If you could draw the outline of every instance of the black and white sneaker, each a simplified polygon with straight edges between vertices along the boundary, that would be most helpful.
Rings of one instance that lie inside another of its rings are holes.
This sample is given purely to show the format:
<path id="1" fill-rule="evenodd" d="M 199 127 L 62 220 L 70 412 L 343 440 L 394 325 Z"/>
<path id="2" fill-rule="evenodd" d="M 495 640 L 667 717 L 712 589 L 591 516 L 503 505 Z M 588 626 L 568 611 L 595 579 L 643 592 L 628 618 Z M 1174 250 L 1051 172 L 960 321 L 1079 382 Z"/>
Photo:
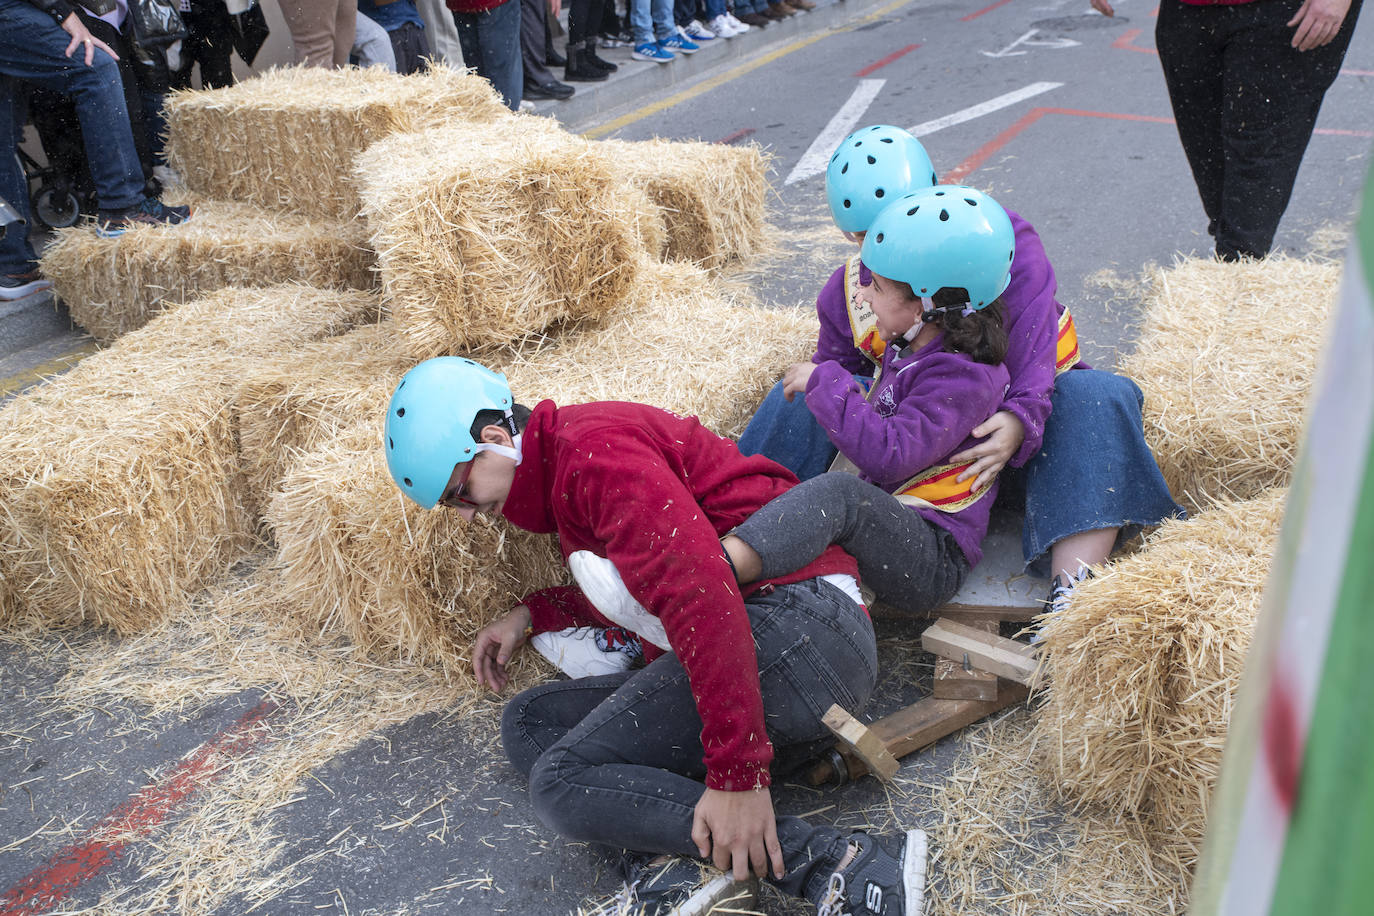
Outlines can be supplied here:
<path id="1" fill-rule="evenodd" d="M 588 912 L 588 916 L 705 916 L 713 912 L 742 912 L 754 907 L 757 896 L 756 882 L 737 883 L 728 875 L 688 858 L 680 856 L 650 856 L 627 852 L 620 863 L 626 882 L 619 893 Z"/>
<path id="2" fill-rule="evenodd" d="M 822 899 L 817 904 L 817 916 L 916 916 L 923 913 L 928 839 L 922 830 L 912 829 L 901 835 L 888 836 L 857 833 L 850 836 L 848 851 L 840 866 L 830 877 Z"/>

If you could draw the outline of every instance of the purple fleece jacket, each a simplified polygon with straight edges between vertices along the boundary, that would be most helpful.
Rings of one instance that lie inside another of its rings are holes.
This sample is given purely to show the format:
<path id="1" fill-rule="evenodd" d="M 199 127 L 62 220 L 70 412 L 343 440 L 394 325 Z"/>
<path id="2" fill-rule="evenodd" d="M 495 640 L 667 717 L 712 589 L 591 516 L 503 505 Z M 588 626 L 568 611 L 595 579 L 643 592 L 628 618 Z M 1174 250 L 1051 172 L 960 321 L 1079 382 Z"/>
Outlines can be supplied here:
<path id="1" fill-rule="evenodd" d="M 1006 366 L 977 363 L 965 354 L 943 352 L 943 334 L 917 351 L 885 349 L 881 376 L 868 398 L 848 367 L 835 359 L 819 363 L 806 384 L 806 405 L 840 451 L 856 465 L 863 478 L 890 492 L 924 469 L 947 462 L 949 456 L 977 441 L 967 433 L 994 413 L 1002 403 L 1009 382 Z M 914 509 L 928 522 L 950 531 L 972 567 L 982 558 L 981 546 L 998 484 L 994 482 L 984 497 L 956 514 L 921 508 Z"/>
<path id="2" fill-rule="evenodd" d="M 1016 248 L 1011 270 L 1011 282 L 1002 296 L 1009 342 L 1006 365 L 1010 375 L 1010 386 L 999 408 L 1017 415 L 1025 429 L 1025 439 L 1008 464 L 1021 468 L 1039 449 L 1050 408 L 1050 395 L 1054 384 L 1058 322 L 1064 308 L 1055 298 L 1057 287 L 1055 275 L 1036 230 L 1015 212 L 1007 211 L 1014 229 Z M 872 375 L 873 365 L 853 344 L 844 289 L 844 265 L 830 277 L 818 297 L 817 306 L 821 327 L 813 363 L 835 361 L 852 374 Z M 866 285 L 871 279 L 867 267 L 861 267 L 860 282 Z M 1073 368 L 1088 368 L 1081 361 Z"/>

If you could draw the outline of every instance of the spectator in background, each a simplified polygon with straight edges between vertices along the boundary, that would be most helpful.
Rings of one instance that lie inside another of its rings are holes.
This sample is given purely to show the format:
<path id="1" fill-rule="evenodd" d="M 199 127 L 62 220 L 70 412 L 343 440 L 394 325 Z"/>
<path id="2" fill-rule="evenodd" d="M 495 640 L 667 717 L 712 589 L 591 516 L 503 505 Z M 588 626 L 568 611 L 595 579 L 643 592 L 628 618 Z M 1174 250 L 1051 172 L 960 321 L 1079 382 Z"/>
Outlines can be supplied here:
<path id="1" fill-rule="evenodd" d="M 378 24 L 386 31 L 394 54 L 395 71 L 402 74 L 410 74 L 420 71 L 431 54 L 426 35 L 425 24 L 413 0 L 358 0 L 359 12 Z"/>
<path id="2" fill-rule="evenodd" d="M 21 137 L 24 118 L 20 80 L 70 94 L 75 97 L 86 149 L 101 208 L 97 229 L 103 235 L 119 235 L 136 224 L 176 224 L 190 218 L 188 207 L 169 207 L 144 195 L 142 171 L 138 161 L 116 61 L 109 47 L 94 37 L 66 0 L 0 0 L 0 194 L 26 220 L 28 216 L 27 183 L 14 153 Z M 36 256 L 22 224 L 12 223 L 0 245 L 0 300 L 13 300 L 48 287 L 36 268 Z"/>
<path id="3" fill-rule="evenodd" d="M 1266 257 L 1289 198 L 1326 91 L 1338 74 L 1358 17 L 1361 0 L 1162 0 L 1157 20 L 1156 43 L 1180 138 L 1201 198 L 1219 260 Z M 1110 0 L 1090 0 L 1093 7 L 1107 16 L 1115 15 Z"/>
<path id="4" fill-rule="evenodd" d="M 246 62 L 250 64 L 266 35 L 266 24 L 260 8 L 255 4 L 239 16 L 252 20 L 251 28 L 258 32 L 257 45 L 249 52 L 247 44 L 240 48 L 244 28 L 227 9 L 223 0 L 181 0 L 181 14 L 188 36 L 183 40 L 181 58 L 183 66 L 171 73 L 171 87 L 175 89 L 192 89 L 193 67 L 200 64 L 200 87 L 207 89 L 227 87 L 234 83 L 230 56 L 235 50 L 247 51 Z"/>
<path id="5" fill-rule="evenodd" d="M 415 0 L 417 8 L 426 26 L 426 38 L 434 58 L 456 68 L 464 67 L 461 49 L 454 21 L 443 0 Z"/>
<path id="6" fill-rule="evenodd" d="M 456 25 L 465 64 L 490 82 L 511 110 L 518 111 L 523 95 L 523 63 L 520 46 L 521 6 L 519 0 L 446 0 Z"/>
<path id="7" fill-rule="evenodd" d="M 355 0 L 278 0 L 292 39 L 296 63 L 325 68 L 340 68 L 348 64 L 355 36 L 357 6 Z"/>
<path id="8" fill-rule="evenodd" d="M 604 26 L 605 5 L 615 0 L 570 0 L 568 18 L 567 62 L 564 79 L 569 82 L 580 81 L 585 82 L 604 81 L 618 66 L 602 59 L 596 54 L 597 42 L 597 31 Z"/>
<path id="9" fill-rule="evenodd" d="M 397 72 L 397 63 L 391 42 L 386 31 L 382 26 L 359 11 L 355 20 L 355 36 L 349 59 L 350 65 L 361 67 L 381 67 L 392 73 Z"/>
<path id="10" fill-rule="evenodd" d="M 557 55 L 552 46 L 552 37 L 548 19 L 550 12 L 556 17 L 560 8 L 560 0 L 553 0 L 553 9 L 549 9 L 548 0 L 521 0 L 521 45 L 524 73 L 523 98 L 531 100 L 566 99 L 574 95 L 574 88 L 557 80 L 549 68 L 553 66 L 566 66 L 567 60 Z"/>
<path id="11" fill-rule="evenodd" d="M 749 26 L 741 23 L 738 28 L 728 23 L 725 0 L 675 0 L 673 8 L 674 19 L 679 35 L 699 44 L 719 38 L 728 39 L 748 30 Z"/>

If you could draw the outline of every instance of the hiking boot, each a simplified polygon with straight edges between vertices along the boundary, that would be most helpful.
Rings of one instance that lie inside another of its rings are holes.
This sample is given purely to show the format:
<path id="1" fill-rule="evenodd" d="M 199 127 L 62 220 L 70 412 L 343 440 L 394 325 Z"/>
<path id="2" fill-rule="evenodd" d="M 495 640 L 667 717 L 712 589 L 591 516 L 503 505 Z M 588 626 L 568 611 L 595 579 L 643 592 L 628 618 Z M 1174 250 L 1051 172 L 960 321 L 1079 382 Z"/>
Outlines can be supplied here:
<path id="1" fill-rule="evenodd" d="M 738 17 L 741 22 L 753 28 L 764 29 L 773 21 L 768 17 L 756 12 L 749 12 Z"/>
<path id="2" fill-rule="evenodd" d="M 622 856 L 621 869 L 626 883 L 615 896 L 589 912 L 589 916 L 685 916 L 703 916 L 716 911 L 747 912 L 752 910 L 756 902 L 757 888 L 754 882 L 736 883 L 727 875 L 682 856 L 651 856 L 626 851 Z"/>
<path id="3" fill-rule="evenodd" d="M 145 198 L 140 204 L 121 210 L 100 210 L 96 226 L 97 235 L 108 238 L 120 236 L 130 229 L 142 226 L 178 225 L 191 219 L 192 211 L 188 206 L 167 206 L 155 198 Z"/>
<path id="4" fill-rule="evenodd" d="M 774 20 L 781 20 L 795 15 L 796 11 L 781 2 L 770 2 L 762 14 Z"/>
<path id="5" fill-rule="evenodd" d="M 859 832 L 850 835 L 848 850 L 839 867 L 830 877 L 823 895 L 817 904 L 817 916 L 916 916 L 923 913 L 927 850 L 926 834 L 918 829 L 911 829 L 903 835 L 883 836 Z"/>
<path id="6" fill-rule="evenodd" d="M 16 274 L 0 275 L 0 301 L 13 301 L 51 288 L 51 282 L 42 276 L 36 268 Z"/>
<path id="7" fill-rule="evenodd" d="M 641 606 L 626 587 L 617 569 L 609 559 L 603 558 L 590 551 L 574 551 L 568 558 L 568 565 L 577 584 L 593 607 L 608 620 L 637 634 L 644 639 L 667 651 L 671 650 L 666 632 L 661 621 Z"/>

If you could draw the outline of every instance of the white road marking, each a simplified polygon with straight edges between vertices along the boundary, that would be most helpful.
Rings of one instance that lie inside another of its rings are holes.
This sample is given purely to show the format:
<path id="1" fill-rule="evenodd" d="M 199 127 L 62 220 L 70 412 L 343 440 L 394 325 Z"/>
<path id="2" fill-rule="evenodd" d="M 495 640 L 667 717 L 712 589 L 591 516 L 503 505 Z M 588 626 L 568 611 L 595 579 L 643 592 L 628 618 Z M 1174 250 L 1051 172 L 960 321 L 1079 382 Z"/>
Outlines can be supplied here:
<path id="1" fill-rule="evenodd" d="M 849 133 L 863 116 L 884 84 L 884 79 L 864 79 L 803 155 L 786 179 L 784 184 L 789 185 L 823 172 L 834 150 Z"/>
<path id="2" fill-rule="evenodd" d="M 951 114 L 913 126 L 908 131 L 917 137 L 922 137 L 955 125 L 969 121 L 1060 87 L 1065 84 L 1057 82 L 1038 82 Z"/>
<path id="3" fill-rule="evenodd" d="M 996 58 L 1022 55 L 1028 52 L 1021 50 L 1012 50 L 1019 46 L 1055 48 L 1060 49 L 1078 46 L 1080 42 L 1067 38 L 1040 39 L 1035 41 L 1034 36 L 1040 31 L 1036 29 L 1031 29 L 1003 49 L 991 52 L 987 51 L 979 52 L 986 56 Z"/>

